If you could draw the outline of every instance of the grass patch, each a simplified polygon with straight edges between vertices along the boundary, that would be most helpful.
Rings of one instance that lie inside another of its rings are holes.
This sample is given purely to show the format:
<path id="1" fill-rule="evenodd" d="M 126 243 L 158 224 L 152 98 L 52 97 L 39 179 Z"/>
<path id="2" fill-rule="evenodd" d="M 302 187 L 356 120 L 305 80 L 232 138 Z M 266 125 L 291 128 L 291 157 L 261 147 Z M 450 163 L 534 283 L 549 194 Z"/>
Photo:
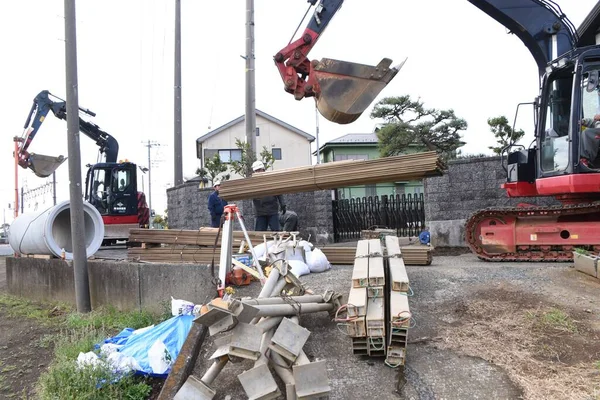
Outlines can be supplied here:
<path id="1" fill-rule="evenodd" d="M 86 314 L 78 313 L 71 313 L 66 316 L 66 326 L 69 328 L 84 328 L 91 327 L 96 329 L 117 330 L 128 328 L 139 329 L 159 322 L 160 318 L 153 314 L 145 311 L 123 312 L 111 306 L 107 306 L 98 309 Z"/>
<path id="2" fill-rule="evenodd" d="M 78 313 L 68 305 L 53 303 L 42 303 L 8 295 L 0 295 L 0 306 L 10 317 L 35 319 L 38 323 L 60 328 L 60 333 L 44 335 L 33 344 L 41 348 L 54 348 L 54 358 L 47 370 L 40 377 L 36 386 L 37 398 L 44 400 L 67 399 L 116 399 L 141 400 L 147 398 L 153 388 L 146 383 L 146 379 L 130 375 L 117 375 L 107 366 L 87 366 L 79 369 L 76 361 L 79 354 L 92 351 L 95 345 L 125 328 L 137 329 L 156 324 L 171 317 L 170 313 L 158 316 L 148 312 L 122 312 L 111 306 L 101 307 L 89 313 Z M 13 372 L 15 368 L 0 364 L 0 372 Z M 0 391 L 10 389 L 0 374 Z"/>
<path id="3" fill-rule="evenodd" d="M 577 327 L 572 319 L 563 311 L 559 309 L 554 308 L 548 311 L 547 311 L 542 314 L 540 319 L 542 324 L 553 329 L 573 333 L 577 333 Z"/>
<path id="4" fill-rule="evenodd" d="M 38 322 L 45 323 L 58 316 L 64 315 L 72 309 L 64 304 L 56 303 L 51 305 L 49 304 L 43 304 L 22 298 L 5 294 L 0 294 L 0 305 L 10 317 L 23 317 L 37 320 Z"/>
<path id="5" fill-rule="evenodd" d="M 597 360 L 594 364 L 594 367 L 599 370 L 600 370 L 600 359 L 598 362 Z"/>

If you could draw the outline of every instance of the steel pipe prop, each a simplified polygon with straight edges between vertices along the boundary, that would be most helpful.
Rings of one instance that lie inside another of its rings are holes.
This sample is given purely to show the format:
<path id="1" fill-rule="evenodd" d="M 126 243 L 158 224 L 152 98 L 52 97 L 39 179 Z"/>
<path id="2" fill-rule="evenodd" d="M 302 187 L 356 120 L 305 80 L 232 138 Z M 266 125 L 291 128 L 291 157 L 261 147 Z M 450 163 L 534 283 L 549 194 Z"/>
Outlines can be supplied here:
<path id="1" fill-rule="evenodd" d="M 241 299 L 242 303 L 247 304 L 252 306 L 259 305 L 268 305 L 285 304 L 289 304 L 289 302 L 296 303 L 324 303 L 323 295 L 304 295 L 302 296 L 292 296 L 284 298 L 279 296 L 275 297 L 261 298 Z"/>
<path id="2" fill-rule="evenodd" d="M 266 317 L 287 316 L 299 314 L 312 313 L 324 311 L 332 312 L 334 305 L 330 303 L 299 303 L 294 305 L 288 304 L 262 305 L 252 306 L 259 310 L 256 317 Z"/>
<path id="3" fill-rule="evenodd" d="M 54 206 L 41 212 L 22 214 L 13 221 L 9 234 L 9 244 L 15 253 L 24 254 L 54 255 L 61 258 L 62 249 L 65 249 L 65 258 L 69 260 L 73 259 L 72 248 L 72 241 L 70 215 L 70 201 L 64 201 Z M 104 225 L 101 215 L 92 205 L 84 201 L 83 205 L 84 213 L 84 229 L 86 252 L 86 256 L 90 257 L 97 252 L 101 245 L 104 237 Z"/>

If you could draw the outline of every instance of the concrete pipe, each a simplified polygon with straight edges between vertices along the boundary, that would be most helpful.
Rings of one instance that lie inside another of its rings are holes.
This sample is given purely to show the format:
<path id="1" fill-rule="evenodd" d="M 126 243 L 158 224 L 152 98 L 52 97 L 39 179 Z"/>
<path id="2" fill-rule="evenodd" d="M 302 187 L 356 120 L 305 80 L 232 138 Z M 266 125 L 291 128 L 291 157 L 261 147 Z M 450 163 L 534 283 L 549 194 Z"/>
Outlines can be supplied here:
<path id="1" fill-rule="evenodd" d="M 73 259 L 70 211 L 70 201 L 64 201 L 48 209 L 35 213 L 22 214 L 13 221 L 9 234 L 9 243 L 15 253 L 24 254 L 54 255 L 61 258 L 62 249 L 65 249 L 65 258 L 69 260 Z M 84 213 L 84 228 L 86 252 L 88 258 L 97 252 L 101 245 L 104 237 L 104 225 L 101 215 L 92 205 L 84 201 L 83 205 Z"/>

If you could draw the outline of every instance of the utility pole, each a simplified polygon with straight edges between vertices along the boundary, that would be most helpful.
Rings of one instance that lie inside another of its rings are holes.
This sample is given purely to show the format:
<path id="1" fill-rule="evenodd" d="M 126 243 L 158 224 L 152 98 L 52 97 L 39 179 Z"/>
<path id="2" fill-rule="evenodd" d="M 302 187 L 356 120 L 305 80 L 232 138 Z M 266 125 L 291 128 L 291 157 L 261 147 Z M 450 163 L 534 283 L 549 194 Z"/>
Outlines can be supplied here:
<path id="1" fill-rule="evenodd" d="M 53 172 L 52 185 L 53 200 L 53 204 L 55 207 L 57 203 L 56 190 L 56 176 L 55 172 Z"/>
<path id="2" fill-rule="evenodd" d="M 175 0 L 176 9 L 175 16 L 175 46 L 174 97 L 174 170 L 174 187 L 183 183 L 182 162 L 182 120 L 181 65 L 181 0 Z"/>
<path id="3" fill-rule="evenodd" d="M 14 191 L 15 189 L 14 198 L 14 210 L 13 210 L 15 220 L 19 214 L 19 194 L 18 171 L 19 166 L 18 162 L 19 158 L 18 154 L 19 150 L 19 143 L 22 142 L 22 138 L 14 137 L 14 160 L 15 164 L 14 185 Z"/>
<path id="4" fill-rule="evenodd" d="M 256 144 L 256 120 L 255 97 L 255 68 L 254 45 L 254 0 L 246 0 L 246 56 L 244 57 L 246 62 L 246 88 L 245 117 L 246 141 L 250 146 L 252 153 L 257 153 Z"/>
<path id="5" fill-rule="evenodd" d="M 77 312 L 86 313 L 91 311 L 86 249 L 85 242 L 85 232 L 81 175 L 80 139 L 79 132 L 78 80 L 77 71 L 76 24 L 76 13 L 75 0 L 64 0 L 65 25 L 66 65 L 67 121 L 69 169 L 70 209 L 70 215 L 73 257 L 73 263 Z"/>
<path id="6" fill-rule="evenodd" d="M 318 109 L 315 101 L 315 106 L 316 126 L 316 146 L 317 150 L 316 154 L 317 154 L 316 164 L 320 164 L 320 160 L 319 133 L 319 114 Z"/>
<path id="7" fill-rule="evenodd" d="M 148 182 L 148 188 L 149 186 L 148 192 L 149 206 L 150 214 L 152 214 L 152 199 L 151 184 L 152 180 L 151 175 L 152 168 L 151 157 L 151 148 L 153 147 L 160 146 L 162 145 L 156 142 L 152 141 L 151 142 L 148 138 L 147 142 L 142 142 L 148 149 Z"/>

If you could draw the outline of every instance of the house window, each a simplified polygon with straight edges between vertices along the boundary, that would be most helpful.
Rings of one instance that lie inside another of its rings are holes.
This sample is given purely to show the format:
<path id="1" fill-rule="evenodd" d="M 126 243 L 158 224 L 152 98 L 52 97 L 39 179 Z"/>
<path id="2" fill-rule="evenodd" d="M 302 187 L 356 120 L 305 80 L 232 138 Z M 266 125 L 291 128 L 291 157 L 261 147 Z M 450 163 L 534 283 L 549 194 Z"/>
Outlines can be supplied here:
<path id="1" fill-rule="evenodd" d="M 260 128 L 258 127 L 257 126 L 255 130 L 257 138 L 259 135 L 260 137 Z"/>
<path id="2" fill-rule="evenodd" d="M 237 149 L 205 149 L 204 153 L 205 161 L 213 158 L 217 153 L 221 161 L 225 163 L 229 163 L 233 161 L 241 161 L 241 154 L 242 156 L 241 150 Z"/>
<path id="3" fill-rule="evenodd" d="M 355 160 L 368 160 L 369 158 L 367 154 L 335 154 L 334 157 L 334 161 Z"/>
<path id="4" fill-rule="evenodd" d="M 282 160 L 282 149 L 280 148 L 273 148 L 272 150 L 272 154 L 275 160 Z"/>

